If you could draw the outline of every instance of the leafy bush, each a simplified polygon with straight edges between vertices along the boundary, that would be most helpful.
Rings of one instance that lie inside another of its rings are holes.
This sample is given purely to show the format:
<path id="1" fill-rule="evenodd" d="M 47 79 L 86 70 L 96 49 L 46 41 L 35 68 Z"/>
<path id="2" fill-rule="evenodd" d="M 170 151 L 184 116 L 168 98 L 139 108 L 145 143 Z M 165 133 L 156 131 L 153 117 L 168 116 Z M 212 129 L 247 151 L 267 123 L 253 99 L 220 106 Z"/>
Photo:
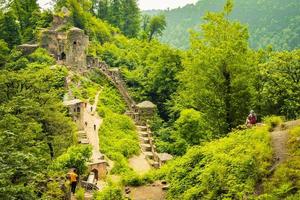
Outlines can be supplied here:
<path id="1" fill-rule="evenodd" d="M 94 103 L 95 97 L 95 96 L 100 89 L 101 89 L 100 85 L 97 84 L 87 78 L 84 77 L 76 74 L 72 77 L 72 81 L 70 85 L 70 90 L 71 88 L 72 93 L 76 98 L 84 100 L 88 99 L 90 103 Z"/>
<path id="2" fill-rule="evenodd" d="M 33 62 L 37 62 L 41 64 L 54 65 L 55 63 L 55 59 L 49 55 L 49 54 L 47 50 L 42 48 L 39 48 L 33 52 L 29 57 L 29 61 Z"/>
<path id="3" fill-rule="evenodd" d="M 90 158 L 92 154 L 92 147 L 88 145 L 79 145 L 75 146 L 71 146 L 67 151 L 67 152 L 57 158 L 50 167 L 51 169 L 58 170 L 69 169 L 73 167 L 77 169 L 80 174 L 82 174 L 86 171 L 87 167 L 87 162 Z"/>
<path id="4" fill-rule="evenodd" d="M 176 121 L 175 123 L 176 131 L 179 136 L 180 137 L 188 142 L 189 144 L 194 145 L 200 144 L 201 143 L 199 142 L 206 141 L 211 138 L 212 133 L 209 129 L 208 125 L 203 117 L 201 113 L 193 109 L 185 109 L 181 111 L 180 116 Z"/>
<path id="5" fill-rule="evenodd" d="M 263 120 L 265 124 L 267 124 L 270 128 L 271 130 L 277 126 L 282 124 L 283 122 L 283 118 L 279 116 L 268 116 L 270 117 L 265 117 Z"/>
<path id="6" fill-rule="evenodd" d="M 143 175 L 140 175 L 133 171 L 132 171 L 128 173 L 124 175 L 123 174 L 122 180 L 122 184 L 128 186 L 139 186 L 143 185 L 147 183 L 151 183 L 154 182 L 155 177 L 154 176 L 154 171 L 150 171 Z"/>
<path id="7" fill-rule="evenodd" d="M 129 167 L 128 166 L 128 161 L 125 159 L 139 153 L 139 144 L 135 127 L 131 119 L 127 116 L 109 112 L 104 119 L 102 124 L 99 130 L 99 135 L 100 147 L 101 151 L 107 155 L 111 159 L 115 161 L 115 165 L 112 172 L 119 174 L 128 171 Z"/>
<path id="8" fill-rule="evenodd" d="M 106 187 L 100 192 L 98 192 L 94 193 L 94 199 L 97 200 L 125 200 L 125 197 L 124 199 L 123 194 L 121 188 L 115 185 L 110 185 Z"/>
<path id="9" fill-rule="evenodd" d="M 100 148 L 103 153 L 107 155 L 110 159 L 114 161 L 114 166 L 111 172 L 114 174 L 124 174 L 131 171 L 127 159 L 134 155 L 139 153 L 139 144 L 138 137 L 133 120 L 127 116 L 123 115 L 126 106 L 122 98 L 118 93 L 116 89 L 111 86 L 104 77 L 98 77 L 94 74 L 92 76 L 95 81 L 99 83 L 101 82 L 104 83 L 103 88 L 99 96 L 99 102 L 97 108 L 99 115 L 103 117 L 103 122 L 99 130 L 99 134 Z"/>
<path id="10" fill-rule="evenodd" d="M 76 194 L 75 195 L 77 200 L 84 200 L 85 199 L 84 196 L 85 190 L 83 188 L 79 188 L 76 192 Z"/>
<path id="11" fill-rule="evenodd" d="M 105 113 L 109 111 L 106 110 L 108 109 L 115 113 L 122 114 L 125 112 L 126 106 L 123 99 L 122 98 L 115 88 L 114 88 L 110 86 L 107 86 L 103 88 L 99 97 L 99 102 L 100 102 L 98 107 L 100 116 L 101 116 L 105 117 Z"/>

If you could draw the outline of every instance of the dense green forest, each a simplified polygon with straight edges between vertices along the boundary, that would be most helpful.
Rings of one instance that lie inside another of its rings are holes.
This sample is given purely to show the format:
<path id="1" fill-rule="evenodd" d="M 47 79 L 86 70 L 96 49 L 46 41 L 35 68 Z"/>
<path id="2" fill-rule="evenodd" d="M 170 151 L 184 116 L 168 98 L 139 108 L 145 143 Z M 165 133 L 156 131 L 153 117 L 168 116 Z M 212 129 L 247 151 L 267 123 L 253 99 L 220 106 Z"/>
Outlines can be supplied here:
<path id="1" fill-rule="evenodd" d="M 78 144 L 78 127 L 63 102 L 70 92 L 79 99 L 87 103 L 97 102 L 97 113 L 102 121 L 98 132 L 100 151 L 112 165 L 99 191 L 93 193 L 91 198 L 99 200 L 127 200 L 124 189 L 128 187 L 137 188 L 159 180 L 167 180 L 168 186 L 165 198 L 170 200 L 227 199 L 282 199 L 295 200 L 300 198 L 300 153 L 299 149 L 300 121 L 292 121 L 300 118 L 300 61 L 298 12 L 300 8 L 299 1 L 210 1 L 202 0 L 195 5 L 146 16 L 140 11 L 135 0 L 54 0 L 54 10 L 42 10 L 35 0 L 2 0 L 0 8 L 0 188 L 0 199 L 10 200 L 19 199 L 69 199 L 69 184 L 66 178 L 69 169 L 75 166 L 82 180 L 88 177 L 93 146 Z M 22 53 L 19 44 L 42 44 L 41 33 L 45 30 L 53 30 L 53 18 L 66 17 L 64 23 L 59 29 L 60 33 L 69 32 L 73 26 L 82 29 L 89 38 L 89 47 L 84 53 L 107 64 L 110 68 L 119 70 L 131 96 L 137 103 L 148 99 L 157 105 L 156 115 L 149 121 L 157 151 L 171 154 L 175 157 L 160 169 L 152 169 L 143 174 L 137 173 L 130 165 L 129 159 L 140 154 L 138 131 L 133 119 L 123 114 L 129 109 L 115 85 L 98 69 L 83 70 L 63 64 L 49 52 L 40 46 L 32 52 Z M 274 133 L 284 134 L 282 150 L 285 156 L 282 160 L 274 146 Z M 251 109 L 256 111 L 259 125 L 251 128 L 245 126 L 245 120 Z M 80 188 L 74 198 L 83 199 L 88 192 Z M 186 28 L 199 27 L 187 34 Z M 179 48 L 160 42 L 162 40 Z"/>
<path id="2" fill-rule="evenodd" d="M 299 22 L 300 18 L 299 11 L 300 2 L 297 0 L 288 0 L 284 1 L 276 0 L 250 0 L 246 1 L 242 0 L 234 0 L 235 7 L 230 18 L 230 19 L 239 21 L 244 24 L 248 25 L 250 34 L 250 45 L 255 49 L 268 47 L 268 45 L 272 45 L 274 49 L 281 50 L 290 50 L 298 48 L 300 43 L 299 38 L 300 33 L 299 26 Z M 194 5 L 188 5 L 182 8 L 165 11 L 147 11 L 146 14 L 161 13 L 166 16 L 167 26 L 160 40 L 176 47 L 186 49 L 189 45 L 189 30 L 199 29 L 199 24 L 204 22 L 202 19 L 206 12 L 211 11 L 217 11 L 221 9 L 225 2 L 225 0 L 201 0 Z"/>

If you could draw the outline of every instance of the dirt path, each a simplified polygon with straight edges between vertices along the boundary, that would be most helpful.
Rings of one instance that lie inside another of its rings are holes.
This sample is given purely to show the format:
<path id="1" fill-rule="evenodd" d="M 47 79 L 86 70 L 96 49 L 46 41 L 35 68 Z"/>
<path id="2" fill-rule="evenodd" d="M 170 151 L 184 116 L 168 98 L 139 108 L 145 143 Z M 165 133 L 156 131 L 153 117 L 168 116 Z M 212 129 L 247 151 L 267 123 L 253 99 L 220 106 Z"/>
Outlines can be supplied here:
<path id="1" fill-rule="evenodd" d="M 285 161 L 288 156 L 287 147 L 286 149 L 286 144 L 288 140 L 288 133 L 290 129 L 298 125 L 300 125 L 300 120 L 294 120 L 296 121 L 291 121 L 284 123 L 284 124 L 281 128 L 281 126 L 276 127 L 270 134 L 271 134 L 272 142 L 272 146 L 274 150 L 274 162 L 270 170 L 271 171 L 275 170 L 281 163 Z"/>
<path id="2" fill-rule="evenodd" d="M 132 187 L 130 188 L 131 192 L 130 191 L 129 197 L 134 200 L 164 200 L 166 197 L 166 193 L 163 189 L 163 185 L 162 185 L 158 182 L 149 185 L 137 187 Z"/>
<path id="3" fill-rule="evenodd" d="M 288 133 L 293 127 L 298 126 L 300 125 L 300 120 L 293 120 L 295 121 L 290 121 L 286 122 L 281 126 L 276 127 L 272 132 L 270 132 L 271 137 L 272 141 L 272 147 L 274 151 L 274 154 L 273 163 L 270 169 L 271 175 L 277 167 L 288 158 L 288 151 L 286 146 L 288 139 Z M 259 195 L 263 193 L 263 187 L 262 182 L 259 182 L 256 186 L 255 191 L 255 195 Z"/>
<path id="4" fill-rule="evenodd" d="M 129 159 L 129 163 L 130 167 L 132 167 L 134 171 L 141 175 L 146 173 L 147 172 L 151 169 L 151 167 L 149 163 L 146 159 L 144 154 L 142 152 L 139 156 L 135 156 Z"/>

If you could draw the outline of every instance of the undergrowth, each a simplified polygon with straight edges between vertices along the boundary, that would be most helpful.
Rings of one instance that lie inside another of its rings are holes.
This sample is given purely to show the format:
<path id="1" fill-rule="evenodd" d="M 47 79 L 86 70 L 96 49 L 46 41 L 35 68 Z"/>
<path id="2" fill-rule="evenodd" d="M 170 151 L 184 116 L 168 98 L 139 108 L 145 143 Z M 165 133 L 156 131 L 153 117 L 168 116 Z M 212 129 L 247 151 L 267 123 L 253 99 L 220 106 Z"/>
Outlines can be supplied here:
<path id="1" fill-rule="evenodd" d="M 93 104 L 97 93 L 101 88 L 99 84 L 97 84 L 89 79 L 82 76 L 76 74 L 72 76 L 72 81 L 69 87 L 74 97 L 78 99 L 84 100 L 88 99 L 91 104 Z"/>
<path id="2" fill-rule="evenodd" d="M 155 179 L 165 179 L 170 183 L 170 187 L 168 191 L 168 199 L 184 199 L 188 200 L 193 199 L 243 199 L 253 194 L 256 183 L 261 177 L 268 173 L 272 157 L 272 151 L 270 143 L 270 136 L 268 132 L 268 127 L 258 127 L 241 131 L 232 132 L 229 136 L 198 146 L 189 149 L 185 155 L 170 162 L 154 173 Z"/>

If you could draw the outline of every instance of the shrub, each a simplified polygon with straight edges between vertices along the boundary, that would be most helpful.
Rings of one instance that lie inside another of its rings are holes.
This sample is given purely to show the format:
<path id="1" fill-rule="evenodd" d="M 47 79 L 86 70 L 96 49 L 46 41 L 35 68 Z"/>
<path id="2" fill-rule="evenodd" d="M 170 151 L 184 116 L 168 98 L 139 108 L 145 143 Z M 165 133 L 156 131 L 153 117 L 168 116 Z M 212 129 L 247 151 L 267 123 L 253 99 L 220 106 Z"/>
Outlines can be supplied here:
<path id="1" fill-rule="evenodd" d="M 143 185 L 147 183 L 153 183 L 155 178 L 154 175 L 155 175 L 155 171 L 153 170 L 143 175 L 140 175 L 133 171 L 130 172 L 124 175 L 123 174 L 122 180 L 122 184 L 128 186 L 139 186 Z"/>
<path id="2" fill-rule="evenodd" d="M 85 199 L 84 196 L 85 190 L 83 188 L 79 188 L 76 192 L 76 194 L 75 195 L 77 200 L 84 200 Z"/>
<path id="3" fill-rule="evenodd" d="M 144 182 L 141 176 L 136 173 L 133 171 L 131 172 L 126 174 L 122 177 L 122 181 L 123 185 L 134 186 L 140 186 L 144 184 Z"/>
<path id="4" fill-rule="evenodd" d="M 51 168 L 55 170 L 59 170 L 68 169 L 74 167 L 77 169 L 80 174 L 83 174 L 87 168 L 87 160 L 88 162 L 92 154 L 92 147 L 88 145 L 78 145 L 76 146 L 71 146 L 67 151 L 67 152 L 58 157 L 53 163 L 50 167 Z"/>
<path id="5" fill-rule="evenodd" d="M 115 185 L 109 185 L 100 192 L 98 192 L 94 193 L 94 199 L 97 200 L 125 200 L 125 197 L 124 199 L 123 194 L 121 188 Z"/>
<path id="6" fill-rule="evenodd" d="M 48 51 L 47 50 L 42 48 L 37 48 L 39 49 L 36 49 L 33 53 L 29 55 L 29 61 L 34 62 L 36 62 L 40 64 L 44 64 L 51 65 L 55 64 L 55 59 L 49 55 Z"/>
<path id="7" fill-rule="evenodd" d="M 270 127 L 270 131 L 271 130 L 277 126 L 282 124 L 284 120 L 283 119 L 282 117 L 278 116 L 268 116 L 270 117 L 265 117 L 263 120 L 264 123 L 266 124 Z"/>
<path id="8" fill-rule="evenodd" d="M 255 186 L 260 177 L 266 175 L 272 158 L 272 151 L 270 145 L 270 136 L 266 127 L 258 127 L 256 128 L 234 132 L 227 137 L 207 143 L 202 146 L 196 146 L 190 149 L 183 157 L 175 159 L 161 169 L 162 173 L 157 173 L 155 177 L 164 178 L 171 184 L 168 193 L 168 199 L 242 199 L 253 194 Z"/>

